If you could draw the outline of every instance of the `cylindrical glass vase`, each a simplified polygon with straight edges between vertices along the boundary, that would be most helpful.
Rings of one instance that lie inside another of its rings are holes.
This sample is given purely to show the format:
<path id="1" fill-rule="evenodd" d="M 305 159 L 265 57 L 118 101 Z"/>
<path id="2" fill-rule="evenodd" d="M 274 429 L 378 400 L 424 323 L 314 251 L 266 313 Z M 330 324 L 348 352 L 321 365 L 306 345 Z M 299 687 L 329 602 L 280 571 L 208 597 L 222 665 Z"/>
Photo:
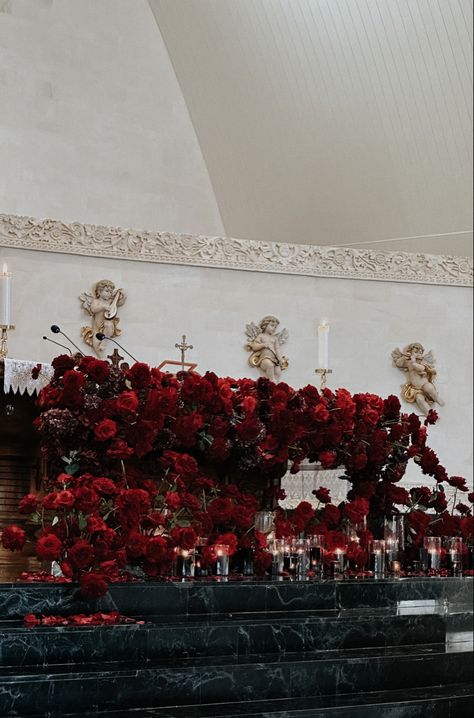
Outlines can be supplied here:
<path id="1" fill-rule="evenodd" d="M 369 545 L 369 567 L 371 571 L 373 571 L 375 578 L 383 578 L 385 574 L 385 540 L 372 540 Z"/>
<path id="2" fill-rule="evenodd" d="M 439 537 L 425 536 L 423 541 L 425 568 L 429 571 L 439 571 L 441 568 L 441 538 Z"/>
<path id="3" fill-rule="evenodd" d="M 184 550 L 180 549 L 177 556 L 176 561 L 176 573 L 177 577 L 182 578 L 190 578 L 195 576 L 195 555 L 194 551 Z"/>
<path id="4" fill-rule="evenodd" d="M 460 537 L 448 537 L 445 542 L 446 548 L 446 566 L 451 576 L 462 576 L 463 539 Z"/>
<path id="5" fill-rule="evenodd" d="M 317 576 L 321 575 L 323 568 L 323 563 L 324 539 L 324 535 L 314 535 L 309 538 L 309 571 L 313 573 Z"/>
<path id="6" fill-rule="evenodd" d="M 229 572 L 229 549 L 228 545 L 222 544 L 217 544 L 214 546 L 215 554 L 216 558 L 214 566 L 214 575 L 219 576 L 228 576 Z"/>

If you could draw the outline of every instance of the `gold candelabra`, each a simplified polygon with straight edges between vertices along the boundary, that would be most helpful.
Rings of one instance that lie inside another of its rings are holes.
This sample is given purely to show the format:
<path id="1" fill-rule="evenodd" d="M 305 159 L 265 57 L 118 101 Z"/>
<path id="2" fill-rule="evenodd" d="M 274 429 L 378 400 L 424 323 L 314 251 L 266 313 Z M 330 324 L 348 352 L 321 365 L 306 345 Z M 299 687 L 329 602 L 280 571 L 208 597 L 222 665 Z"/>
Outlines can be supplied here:
<path id="1" fill-rule="evenodd" d="M 326 385 L 327 381 L 327 376 L 328 374 L 332 374 L 332 369 L 324 368 L 318 368 L 314 370 L 320 377 L 320 389 L 324 389 Z"/>
<path id="2" fill-rule="evenodd" d="M 0 331 L 1 329 L 0 338 L 0 359 L 6 358 L 8 354 L 8 331 L 16 329 L 14 325 L 0 325 Z"/>

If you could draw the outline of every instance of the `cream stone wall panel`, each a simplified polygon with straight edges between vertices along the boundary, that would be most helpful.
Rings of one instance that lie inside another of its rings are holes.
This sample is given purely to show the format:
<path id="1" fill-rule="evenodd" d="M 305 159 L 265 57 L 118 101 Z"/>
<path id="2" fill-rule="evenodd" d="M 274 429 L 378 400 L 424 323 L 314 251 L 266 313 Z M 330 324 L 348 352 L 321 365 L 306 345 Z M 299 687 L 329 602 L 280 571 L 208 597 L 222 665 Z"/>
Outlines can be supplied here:
<path id="1" fill-rule="evenodd" d="M 159 30 L 146 0 L 61 0 L 53 2 L 38 0 L 11 0 L 0 5 L 0 211 L 62 217 L 71 220 L 152 228 L 158 226 L 174 231 L 222 234 L 224 230 L 201 150 L 184 100 Z"/>

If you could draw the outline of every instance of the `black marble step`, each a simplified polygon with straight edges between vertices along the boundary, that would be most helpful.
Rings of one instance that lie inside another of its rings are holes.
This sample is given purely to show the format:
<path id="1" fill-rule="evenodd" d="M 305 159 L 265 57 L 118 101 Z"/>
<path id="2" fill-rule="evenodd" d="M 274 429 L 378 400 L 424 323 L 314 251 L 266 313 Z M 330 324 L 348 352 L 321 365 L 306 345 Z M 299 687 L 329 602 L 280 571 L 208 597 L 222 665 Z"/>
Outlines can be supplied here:
<path id="1" fill-rule="evenodd" d="M 180 619 L 160 616 L 147 617 L 145 625 L 123 625 L 103 627 L 49 627 L 27 628 L 12 621 L 0 621 L 0 666 L 18 666 L 132 660 L 142 667 L 149 660 L 171 657 L 177 655 L 185 657 L 230 655 L 234 656 L 320 650 L 442 643 L 449 638 L 467 634 L 472 631 L 473 614 L 469 607 L 458 607 L 448 610 L 444 604 L 437 603 L 427 606 L 411 606 L 400 616 L 400 609 L 383 609 L 311 612 L 282 612 L 233 614 L 184 617 Z"/>
<path id="2" fill-rule="evenodd" d="M 80 671 L 70 666 L 57 666 L 37 668 L 5 668 L 0 670 L 0 716 L 42 714 L 54 709 L 58 714 L 72 712 L 80 705 L 83 711 L 108 710 L 117 706 L 128 707 L 170 706 L 318 696 L 331 696 L 377 690 L 381 691 L 465 683 L 472 680 L 472 645 L 457 646 L 447 653 L 445 644 L 336 651 L 322 651 L 317 653 L 235 657 L 223 656 L 217 661 L 207 658 L 183 659 L 153 664 L 137 669 L 136 664 L 104 665 L 84 665 Z"/>
<path id="3" fill-rule="evenodd" d="M 273 611 L 342 609 L 394 605 L 401 601 L 447 600 L 451 603 L 472 603 L 473 591 L 473 578 L 409 578 L 403 579 L 372 580 L 368 579 L 356 580 L 292 582 L 266 581 L 231 581 L 227 582 L 197 581 L 187 583 L 169 582 L 138 584 L 113 584 L 107 596 L 93 603 L 86 603 L 78 597 L 77 587 L 72 585 L 30 584 L 0 584 L 0 618 L 21 618 L 28 613 L 59 614 L 63 615 L 99 610 L 118 610 L 127 615 L 147 615 L 151 614 L 186 615 L 213 613 Z"/>
<path id="4" fill-rule="evenodd" d="M 194 706 L 190 705 L 166 708 L 144 708 L 88 713 L 62 713 L 63 718 L 469 718 L 473 713 L 473 688 L 465 684 L 453 684 L 448 686 L 438 686 L 377 692 L 345 694 L 335 697 L 319 697 L 280 699 Z M 35 714 L 30 718 L 43 718 L 42 714 Z"/>

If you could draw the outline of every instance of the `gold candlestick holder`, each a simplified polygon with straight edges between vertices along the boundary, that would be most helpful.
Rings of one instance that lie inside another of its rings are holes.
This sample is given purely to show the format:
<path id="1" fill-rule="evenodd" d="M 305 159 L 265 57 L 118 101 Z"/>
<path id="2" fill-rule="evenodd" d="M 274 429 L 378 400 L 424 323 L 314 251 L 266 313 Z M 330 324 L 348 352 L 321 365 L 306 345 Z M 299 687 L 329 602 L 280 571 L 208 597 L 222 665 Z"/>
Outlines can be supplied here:
<path id="1" fill-rule="evenodd" d="M 8 354 L 8 331 L 15 330 L 15 325 L 0 325 L 0 359 L 6 358 Z"/>
<path id="2" fill-rule="evenodd" d="M 318 368 L 314 370 L 316 371 L 314 372 L 320 375 L 320 389 L 324 389 L 326 385 L 327 381 L 327 376 L 328 374 L 332 374 L 332 370 L 327 368 L 321 369 L 323 368 Z"/>

